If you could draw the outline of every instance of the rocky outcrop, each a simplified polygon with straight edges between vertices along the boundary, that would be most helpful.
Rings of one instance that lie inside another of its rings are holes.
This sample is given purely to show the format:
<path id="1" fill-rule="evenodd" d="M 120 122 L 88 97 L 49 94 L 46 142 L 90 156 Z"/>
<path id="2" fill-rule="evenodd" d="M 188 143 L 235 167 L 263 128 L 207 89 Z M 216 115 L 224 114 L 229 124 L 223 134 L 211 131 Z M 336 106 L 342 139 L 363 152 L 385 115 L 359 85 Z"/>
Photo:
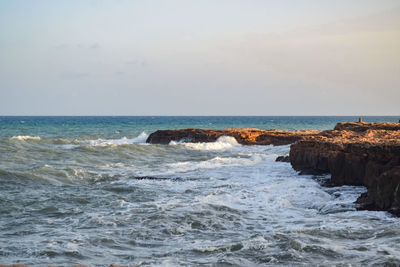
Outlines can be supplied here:
<path id="1" fill-rule="evenodd" d="M 155 144 L 167 144 L 173 141 L 200 142 L 215 142 L 220 136 L 230 136 L 235 138 L 238 143 L 245 145 L 284 145 L 291 144 L 304 138 L 318 134 L 318 131 L 294 131 L 266 130 L 262 130 L 251 128 L 245 129 L 234 128 L 230 129 L 219 130 L 211 129 L 189 129 L 167 130 L 159 130 L 151 134 L 145 142 Z"/>
<path id="2" fill-rule="evenodd" d="M 352 122 L 342 122 L 335 125 L 334 130 L 338 130 L 342 131 L 345 130 L 359 132 L 363 132 L 369 130 L 382 130 L 395 131 L 399 131 L 400 129 L 400 123 L 380 123 Z"/>
<path id="3" fill-rule="evenodd" d="M 362 185 L 367 187 L 368 192 L 360 197 L 357 201 L 362 208 L 374 210 L 386 210 L 400 216 L 400 124 L 396 123 L 340 123 L 331 131 L 326 131 L 322 132 L 318 135 L 310 136 L 296 143 L 291 145 L 290 154 L 290 160 L 294 169 L 306 174 L 331 173 L 331 183 L 337 185 Z"/>
<path id="4" fill-rule="evenodd" d="M 290 162 L 290 158 L 287 154 L 286 156 L 278 156 L 275 161 L 278 162 Z"/>

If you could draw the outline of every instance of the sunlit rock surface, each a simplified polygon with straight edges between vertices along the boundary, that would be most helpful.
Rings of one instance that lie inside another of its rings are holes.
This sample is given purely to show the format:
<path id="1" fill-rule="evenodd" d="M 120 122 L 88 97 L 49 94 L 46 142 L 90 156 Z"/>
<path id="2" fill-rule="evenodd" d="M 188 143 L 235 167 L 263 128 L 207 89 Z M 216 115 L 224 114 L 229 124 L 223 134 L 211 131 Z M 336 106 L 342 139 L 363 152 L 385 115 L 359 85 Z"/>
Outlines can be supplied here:
<path id="1" fill-rule="evenodd" d="M 235 138 L 238 143 L 245 145 L 285 145 L 293 143 L 300 140 L 306 136 L 318 135 L 319 131 L 292 131 L 294 132 L 275 130 L 262 130 L 251 128 L 233 128 L 231 129 L 218 130 L 210 129 L 189 129 L 167 130 L 159 130 L 151 134 L 145 142 L 155 144 L 167 144 L 173 141 L 202 142 L 215 142 L 220 136 L 231 136 Z"/>

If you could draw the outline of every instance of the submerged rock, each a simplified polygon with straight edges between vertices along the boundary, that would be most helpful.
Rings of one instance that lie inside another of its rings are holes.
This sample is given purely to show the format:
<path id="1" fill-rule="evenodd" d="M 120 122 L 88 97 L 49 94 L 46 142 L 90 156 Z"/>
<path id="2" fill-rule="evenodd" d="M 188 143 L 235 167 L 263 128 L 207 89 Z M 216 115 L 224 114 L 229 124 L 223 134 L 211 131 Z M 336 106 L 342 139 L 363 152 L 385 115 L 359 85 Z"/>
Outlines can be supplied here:
<path id="1" fill-rule="evenodd" d="M 290 158 L 287 154 L 286 156 L 278 156 L 275 161 L 278 162 L 290 162 Z"/>
<path id="2" fill-rule="evenodd" d="M 371 210 L 385 210 L 400 216 L 400 124 L 396 123 L 362 123 L 341 123 L 337 124 L 334 130 L 321 132 L 319 135 L 310 136 L 296 143 L 291 145 L 290 154 L 290 160 L 294 169 L 303 173 L 310 174 L 331 173 L 331 183 L 338 185 L 362 185 L 367 187 L 368 192 L 360 197 L 357 201 L 363 208 Z"/>
<path id="3" fill-rule="evenodd" d="M 145 142 L 155 144 L 167 144 L 173 141 L 200 142 L 215 142 L 220 136 L 229 136 L 234 137 L 239 144 L 248 145 L 287 145 L 300 140 L 304 137 L 316 135 L 320 131 L 294 131 L 266 130 L 262 130 L 251 128 L 244 129 L 236 128 L 219 130 L 211 129 L 189 129 L 167 130 L 159 130 L 151 134 Z"/>

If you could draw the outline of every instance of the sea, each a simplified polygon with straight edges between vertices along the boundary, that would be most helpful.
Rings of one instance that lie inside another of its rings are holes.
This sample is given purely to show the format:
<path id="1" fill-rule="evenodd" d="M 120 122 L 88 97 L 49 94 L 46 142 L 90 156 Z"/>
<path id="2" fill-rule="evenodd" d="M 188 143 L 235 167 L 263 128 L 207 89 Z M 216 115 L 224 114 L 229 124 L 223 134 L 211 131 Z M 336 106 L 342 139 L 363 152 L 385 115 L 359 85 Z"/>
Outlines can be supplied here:
<path id="1" fill-rule="evenodd" d="M 199 128 L 223 129 L 232 127 L 288 130 L 311 129 L 324 130 L 333 128 L 338 121 L 357 121 L 358 117 L 336 117 L 260 116 L 168 117 L 164 116 L 124 117 L 41 117 L 1 116 L 0 121 L 0 264 L 25 264 L 31 266 L 70 266 L 76 264 L 95 266 L 107 266 L 111 264 L 149 266 L 356 266 L 374 265 L 400 266 L 400 219 L 382 211 L 358 211 L 354 202 L 366 188 L 351 186 L 330 187 L 322 186 L 329 176 L 300 175 L 292 169 L 290 163 L 274 162 L 277 156 L 289 154 L 290 146 L 246 146 L 238 144 L 233 137 L 222 137 L 212 143 L 171 142 L 167 145 L 146 144 L 148 134 L 160 129 Z M 364 121 L 377 122 L 389 121 L 398 123 L 399 117 L 363 117 Z"/>

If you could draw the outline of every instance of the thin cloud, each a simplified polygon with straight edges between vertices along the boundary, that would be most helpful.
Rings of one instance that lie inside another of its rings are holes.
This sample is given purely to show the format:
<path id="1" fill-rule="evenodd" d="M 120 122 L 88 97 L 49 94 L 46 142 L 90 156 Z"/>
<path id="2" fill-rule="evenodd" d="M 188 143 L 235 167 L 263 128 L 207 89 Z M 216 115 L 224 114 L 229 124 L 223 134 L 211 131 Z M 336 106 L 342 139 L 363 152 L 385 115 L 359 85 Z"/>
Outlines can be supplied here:
<path id="1" fill-rule="evenodd" d="M 136 60 L 133 60 L 125 62 L 125 64 L 130 65 L 134 65 L 138 64 L 138 61 Z"/>
<path id="2" fill-rule="evenodd" d="M 148 64 L 149 63 L 145 60 L 129 60 L 131 61 L 126 61 L 125 64 L 130 65 L 137 65 L 142 67 L 146 67 Z"/>
<path id="3" fill-rule="evenodd" d="M 60 43 L 62 44 L 58 44 L 52 47 L 55 49 L 59 49 L 61 50 L 68 49 L 75 49 L 92 50 L 96 50 L 101 48 L 100 44 L 99 43 L 87 44 L 76 44 Z"/>
<path id="4" fill-rule="evenodd" d="M 60 74 L 60 78 L 66 80 L 78 80 L 86 78 L 90 76 L 90 73 L 82 72 L 65 72 Z"/>
<path id="5" fill-rule="evenodd" d="M 52 47 L 55 49 L 64 49 L 69 48 L 72 46 L 68 44 L 59 44 Z"/>

